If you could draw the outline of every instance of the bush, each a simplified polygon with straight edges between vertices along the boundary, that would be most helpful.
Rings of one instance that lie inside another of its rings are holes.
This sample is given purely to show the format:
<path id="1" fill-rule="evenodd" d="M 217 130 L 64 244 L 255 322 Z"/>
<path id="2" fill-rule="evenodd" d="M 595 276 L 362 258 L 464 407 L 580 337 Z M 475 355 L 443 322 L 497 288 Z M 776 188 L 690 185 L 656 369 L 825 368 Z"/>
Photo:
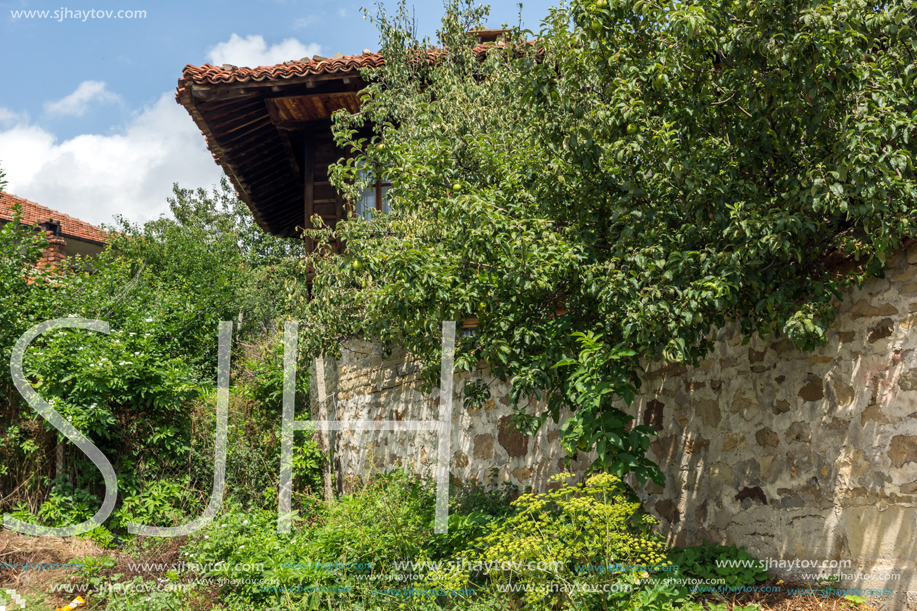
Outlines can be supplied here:
<path id="1" fill-rule="evenodd" d="M 399 581 L 411 569 L 395 567 L 394 562 L 430 560 L 429 547 L 432 541 L 435 489 L 431 482 L 400 470 L 377 476 L 353 494 L 344 496 L 330 508 L 317 501 L 324 511 L 312 513 L 308 520 L 294 519 L 294 532 L 284 535 L 276 532 L 277 513 L 258 509 L 245 511 L 239 505 L 229 504 L 207 529 L 189 538 L 182 557 L 184 561 L 205 564 L 224 563 L 220 569 L 210 571 L 207 576 L 230 579 L 265 579 L 263 583 L 223 589 L 221 599 L 229 608 L 304 609 L 320 608 L 377 610 L 393 608 L 432 611 L 444 608 L 476 609 L 495 608 L 493 596 L 467 598 L 463 597 L 407 596 L 384 592 L 388 589 L 423 588 L 427 585 L 413 580 Z M 466 517 L 455 513 L 450 520 L 450 535 L 462 531 L 453 529 L 454 520 Z"/>
<path id="2" fill-rule="evenodd" d="M 500 520 L 512 515 L 516 510 L 510 503 L 519 496 L 518 488 L 509 482 L 496 485 L 498 469 L 492 468 L 487 482 L 482 484 L 477 480 L 468 480 L 457 486 L 453 485 L 450 491 L 450 507 L 447 534 L 434 534 L 424 549 L 431 560 L 448 559 L 461 556 L 474 540 L 485 535 L 490 527 Z"/>
<path id="3" fill-rule="evenodd" d="M 277 599 L 277 593 L 266 589 L 271 580 L 281 579 L 286 583 L 308 580 L 308 571 L 289 571 L 284 568 L 291 564 L 302 564 L 308 556 L 308 538 L 302 531 L 283 534 L 277 532 L 277 512 L 262 509 L 244 508 L 236 503 L 224 503 L 224 508 L 206 528 L 190 537 L 182 553 L 182 560 L 187 563 L 200 566 L 203 570 L 195 572 L 197 576 L 228 580 L 269 581 L 262 583 L 245 583 L 220 589 L 224 599 L 230 602 L 264 603 Z"/>
<path id="4" fill-rule="evenodd" d="M 283 349 L 280 335 L 268 334 L 241 342 L 233 371 L 233 379 L 230 394 L 226 476 L 227 496 L 245 507 L 276 509 L 280 468 L 283 377 Z M 194 407 L 191 470 L 196 480 L 206 482 L 212 480 L 216 393 L 211 393 L 198 400 Z M 308 500 L 311 494 L 322 491 L 322 473 L 326 458 L 314 440 L 301 434 L 294 436 L 293 471 L 293 499 L 295 508 Z M 300 420 L 308 417 L 309 379 L 300 366 L 296 389 L 296 409 Z"/>
<path id="5" fill-rule="evenodd" d="M 673 549 L 668 556 L 672 563 L 679 566 L 679 571 L 683 576 L 709 580 L 712 579 L 723 580 L 724 585 L 728 588 L 736 590 L 765 581 L 771 577 L 764 565 L 749 554 L 744 547 L 726 546 L 705 542 L 698 546 Z"/>
<path id="6" fill-rule="evenodd" d="M 432 539 L 435 504 L 435 490 L 432 486 L 402 470 L 396 470 L 373 478 L 358 494 L 345 496 L 329 508 L 322 527 L 315 534 L 313 549 L 316 557 L 325 561 L 349 563 L 372 563 L 375 573 L 387 569 L 392 562 L 416 560 Z"/>
<path id="7" fill-rule="evenodd" d="M 230 502 L 205 530 L 189 537 L 181 556 L 185 562 L 212 567 L 202 577 L 257 581 L 221 589 L 220 602 L 230 608 L 364 610 L 401 609 L 414 611 L 531 609 L 545 611 L 703 611 L 705 603 L 692 601 L 688 589 L 677 581 L 687 576 L 708 579 L 727 575 L 715 567 L 717 560 L 755 561 L 744 550 L 710 545 L 668 551 L 652 528 L 657 522 L 642 510 L 632 491 L 615 476 L 605 473 L 594 475 L 581 485 L 562 484 L 545 494 L 525 494 L 510 503 L 513 492 L 508 485 L 465 483 L 453 494 L 448 535 L 432 535 L 436 488 L 431 481 L 400 470 L 373 477 L 367 484 L 328 507 L 317 498 L 301 505 L 309 512 L 307 520 L 295 515 L 293 533 L 278 534 L 276 512 Z M 732 588 L 757 582 L 747 581 L 725 579 Z M 680 571 L 674 562 L 685 563 Z"/>
<path id="8" fill-rule="evenodd" d="M 241 411 L 255 418 L 240 420 L 238 434 L 230 427 L 229 477 L 243 503 L 258 505 L 275 496 L 279 467 L 278 418 L 282 380 L 281 349 L 265 340 L 288 300 L 276 297 L 278 293 L 297 299 L 305 285 L 295 273 L 300 244 L 263 234 L 225 184 L 211 196 L 176 188 L 172 208 L 175 219 L 160 218 L 141 227 L 122 220 L 116 232 L 109 235 L 111 247 L 92 260 L 72 259 L 49 271 L 35 266 L 47 241 L 43 233 L 19 223 L 19 217 L 0 227 L 0 354 L 8 362 L 12 346 L 27 328 L 53 318 L 76 317 L 104 320 L 110 324 L 111 334 L 71 330 L 52 331 L 35 340 L 23 359 L 26 375 L 38 393 L 110 458 L 118 475 L 119 506 L 107 527 L 118 528 L 127 520 L 164 526 L 188 520 L 209 496 L 213 475 L 213 426 L 201 429 L 192 420 L 191 406 L 214 394 L 219 321 L 238 320 L 234 346 L 258 345 L 264 349 L 252 355 L 237 351 L 255 375 L 233 393 L 262 404 Z M 57 527 L 75 523 L 93 514 L 102 497 L 102 480 L 96 468 L 18 396 L 6 367 L 0 374 L 0 487 L 15 492 L 3 498 L 0 510 L 18 508 L 19 514 Z M 307 442 L 298 446 L 293 463 L 299 489 L 315 487 L 322 458 L 315 445 Z M 299 407 L 307 405 L 308 379 L 300 374 L 298 392 Z M 63 462 L 55 469 L 57 446 L 63 449 Z"/>
<path id="9" fill-rule="evenodd" d="M 630 586 L 640 585 L 639 575 L 649 575 L 655 568 L 669 565 L 663 541 L 650 530 L 657 521 L 642 510 L 640 503 L 632 500 L 631 492 L 618 477 L 603 473 L 590 477 L 581 488 L 564 483 L 555 490 L 541 495 L 525 494 L 512 503 L 518 512 L 499 523 L 486 535 L 474 543 L 475 551 L 467 558 L 472 565 L 510 567 L 499 571 L 490 570 L 490 579 L 497 583 L 514 583 L 531 589 L 523 595 L 527 608 L 550 608 L 576 604 L 578 608 L 603 608 L 612 597 L 600 589 L 598 593 L 573 592 L 571 586 L 582 584 L 617 586 L 613 591 L 629 595 Z M 451 583 L 459 583 L 462 575 L 457 571 L 444 578 Z M 558 592 L 551 592 L 543 587 L 551 583 L 567 586 Z M 682 593 L 670 592 L 673 600 Z M 475 577 L 474 570 L 465 575 Z"/>

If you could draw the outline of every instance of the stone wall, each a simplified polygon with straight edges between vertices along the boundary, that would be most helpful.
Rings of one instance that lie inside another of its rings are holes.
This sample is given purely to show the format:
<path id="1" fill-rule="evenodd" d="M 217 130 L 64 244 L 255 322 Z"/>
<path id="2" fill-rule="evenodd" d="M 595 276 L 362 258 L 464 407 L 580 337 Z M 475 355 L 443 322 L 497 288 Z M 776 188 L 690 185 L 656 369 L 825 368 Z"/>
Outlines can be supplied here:
<path id="1" fill-rule="evenodd" d="M 651 485 L 641 491 L 649 509 L 659 516 L 662 530 L 671 542 L 689 546 L 704 540 L 743 545 L 761 559 L 816 561 L 822 569 L 772 568 L 772 572 L 800 578 L 803 573 L 869 575 L 844 580 L 845 587 L 892 589 L 894 597 L 872 601 L 879 609 L 917 608 L 917 331 L 917 245 L 895 256 L 885 279 L 874 279 L 846 295 L 826 346 L 811 353 L 798 352 L 787 339 L 753 339 L 745 345 L 734 328 L 720 330 L 715 351 L 695 369 L 670 364 L 650 370 L 632 413 L 659 431 L 650 452 L 666 473 L 666 488 Z M 482 478 L 494 467 L 499 479 L 543 491 L 548 477 L 563 468 L 557 426 L 551 422 L 531 440 L 507 426 L 512 409 L 507 388 L 480 370 L 473 375 L 456 376 L 452 437 L 452 473 L 461 479 Z M 339 361 L 326 360 L 325 375 L 337 419 L 402 420 L 435 420 L 438 416 L 438 390 L 427 396 L 418 391 L 417 365 L 401 350 L 386 359 L 379 345 L 351 339 Z M 435 461 L 436 434 L 420 432 L 342 432 L 335 443 L 341 480 L 407 463 L 417 468 Z M 491 385 L 492 398 L 482 410 L 462 409 L 462 380 L 480 378 Z M 591 460 L 585 456 L 569 468 L 579 473 Z M 892 581 L 876 576 L 897 575 Z"/>
<path id="2" fill-rule="evenodd" d="M 522 489 L 544 490 L 549 477 L 564 470 L 565 454 L 558 441 L 559 426 L 550 421 L 532 438 L 518 433 L 510 424 L 512 409 L 508 385 L 499 382 L 483 368 L 474 372 L 455 375 L 451 435 L 451 473 L 460 480 L 476 479 L 483 481 L 495 475 L 497 482 L 509 481 Z M 434 421 L 439 418 L 439 388 L 425 394 L 419 390 L 418 365 L 404 350 L 397 348 L 387 357 L 379 344 L 352 339 L 344 343 L 340 360 L 325 358 L 325 375 L 330 417 L 339 420 L 411 420 Z M 435 432 L 341 431 L 334 437 L 335 466 L 341 488 L 346 490 L 353 478 L 406 465 L 419 473 L 435 466 L 438 438 Z M 482 380 L 489 385 L 491 397 L 482 408 L 465 410 L 462 403 L 464 383 L 470 380 Z M 596 456 L 582 455 L 565 469 L 581 473 Z M 311 401 L 316 406 L 318 398 L 313 384 Z"/>
<path id="3" fill-rule="evenodd" d="M 827 569 L 794 573 L 897 574 L 901 579 L 860 578 L 857 587 L 895 590 L 895 599 L 874 602 L 879 608 L 904 609 L 909 591 L 911 608 L 917 608 L 917 370 L 917 264 L 917 245 L 894 257 L 885 279 L 874 279 L 846 295 L 826 346 L 811 353 L 799 353 L 787 339 L 753 339 L 746 345 L 734 328 L 720 331 L 715 351 L 695 369 L 667 366 L 650 373 L 637 407 L 641 420 L 657 423 L 658 434 L 650 452 L 666 473 L 666 488 L 651 485 L 644 494 L 648 507 L 658 515 L 671 542 L 690 545 L 706 540 L 743 545 L 760 558 L 828 561 Z M 850 561 L 852 566 L 840 570 L 830 568 L 832 561 Z"/>

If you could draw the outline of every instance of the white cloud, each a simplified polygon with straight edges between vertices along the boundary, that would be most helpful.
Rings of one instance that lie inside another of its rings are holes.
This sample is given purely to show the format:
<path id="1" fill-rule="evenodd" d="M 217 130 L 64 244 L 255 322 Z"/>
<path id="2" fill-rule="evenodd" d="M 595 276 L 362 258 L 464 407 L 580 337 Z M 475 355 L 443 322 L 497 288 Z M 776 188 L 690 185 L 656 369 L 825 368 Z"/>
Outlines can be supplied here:
<path id="1" fill-rule="evenodd" d="M 314 43 L 304 44 L 294 38 L 288 38 L 279 43 L 269 46 L 261 35 L 251 35 L 243 38 L 233 33 L 228 41 L 219 43 L 209 49 L 207 57 L 210 64 L 219 66 L 225 64 L 248 67 L 269 66 L 322 53 L 320 45 Z"/>
<path id="2" fill-rule="evenodd" d="M 28 117 L 27 113 L 16 113 L 6 108 L 0 107 L 0 127 L 3 127 L 18 123 L 27 121 Z"/>
<path id="3" fill-rule="evenodd" d="M 51 132 L 30 123 L 20 115 L 12 127 L 0 125 L 0 166 L 5 170 L 9 184 L 6 191 L 96 224 L 112 222 L 112 217 L 118 213 L 135 222 L 150 220 L 168 211 L 167 199 L 174 181 L 191 188 L 208 187 L 220 181 L 220 170 L 206 149 L 204 139 L 186 111 L 176 103 L 171 93 L 165 93 L 153 104 L 136 113 L 122 128 L 108 135 L 84 134 L 62 142 Z M 16 115 L 0 108 L 0 117 Z"/>
<path id="4" fill-rule="evenodd" d="M 100 81 L 83 81 L 73 93 L 59 100 L 45 104 L 45 111 L 51 115 L 83 117 L 93 106 L 109 103 L 121 103 L 121 97 L 108 90 L 106 84 Z"/>

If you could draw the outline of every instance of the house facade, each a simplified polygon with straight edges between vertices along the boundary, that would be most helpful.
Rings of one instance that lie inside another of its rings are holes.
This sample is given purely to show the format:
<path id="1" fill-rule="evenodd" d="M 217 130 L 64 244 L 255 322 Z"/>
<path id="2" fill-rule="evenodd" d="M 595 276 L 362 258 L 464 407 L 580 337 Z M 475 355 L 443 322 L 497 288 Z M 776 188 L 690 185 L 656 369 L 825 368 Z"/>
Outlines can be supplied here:
<path id="1" fill-rule="evenodd" d="M 631 410 L 637 420 L 659 432 L 649 451 L 666 474 L 666 487 L 650 485 L 640 490 L 648 509 L 659 517 L 661 530 L 672 543 L 692 545 L 705 540 L 745 546 L 779 575 L 815 581 L 814 575 L 842 575 L 843 587 L 889 593 L 866 595 L 879 610 L 917 608 L 917 333 L 917 244 L 889 259 L 888 274 L 846 294 L 827 345 L 811 353 L 800 353 L 785 338 L 754 338 L 746 345 L 734 327 L 719 330 L 715 351 L 696 368 L 648 363 L 646 383 Z M 353 111 L 359 107 L 360 69 L 382 65 L 381 55 L 365 51 L 360 55 L 305 59 L 268 67 L 186 66 L 176 96 L 200 128 L 217 163 L 223 168 L 263 229 L 277 235 L 294 236 L 317 213 L 332 228 L 358 206 L 384 209 L 381 187 L 357 203 L 343 201 L 327 181 L 328 166 L 347 154 L 335 148 L 330 133 L 330 114 L 341 107 Z M 480 409 L 454 410 L 449 469 L 458 479 L 483 479 L 496 472 L 498 480 L 543 491 L 549 476 L 562 470 L 583 471 L 591 456 L 568 464 L 558 443 L 558 426 L 549 422 L 533 439 L 515 432 L 507 424 L 513 411 L 508 388 L 484 369 L 456 378 L 453 403 L 460 406 L 464 382 L 480 378 L 491 385 L 492 399 Z M 419 392 L 418 364 L 402 350 L 388 355 L 381 346 L 355 338 L 344 343 L 340 360 L 324 359 L 322 377 L 332 420 L 420 420 L 436 418 L 439 395 Z M 368 472 L 408 464 L 421 467 L 435 457 L 437 440 L 431 432 L 341 432 L 333 444 L 335 465 L 341 482 Z M 497 38 L 482 37 L 483 48 Z"/>
<path id="2" fill-rule="evenodd" d="M 178 83 L 176 99 L 189 113 L 205 137 L 209 150 L 235 187 L 240 198 L 249 206 L 256 221 L 265 231 L 280 236 L 299 236 L 302 228 L 313 229 L 311 218 L 317 214 L 327 226 L 333 228 L 352 211 L 360 215 L 370 209 L 385 211 L 384 193 L 386 185 L 379 183 L 368 188 L 359 202 L 345 202 L 328 181 L 328 167 L 349 153 L 334 146 L 331 130 L 331 114 L 341 108 L 355 113 L 360 107 L 359 91 L 367 85 L 360 75 L 361 69 L 379 67 L 384 63 L 383 55 L 366 50 L 358 55 L 304 58 L 276 65 L 251 68 L 223 65 L 186 66 Z M 473 32 L 479 43 L 475 53 L 484 53 L 505 34 L 506 30 L 482 30 Z M 344 245 L 334 243 L 331 247 L 339 252 Z"/>

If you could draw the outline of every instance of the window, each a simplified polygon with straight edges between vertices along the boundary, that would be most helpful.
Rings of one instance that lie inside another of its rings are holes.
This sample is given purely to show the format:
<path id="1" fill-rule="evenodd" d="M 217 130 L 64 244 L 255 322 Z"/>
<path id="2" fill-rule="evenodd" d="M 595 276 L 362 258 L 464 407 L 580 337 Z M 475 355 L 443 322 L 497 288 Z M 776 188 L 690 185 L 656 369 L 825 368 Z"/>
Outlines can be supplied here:
<path id="1" fill-rule="evenodd" d="M 389 213 L 391 210 L 386 194 L 391 185 L 384 177 L 371 185 L 364 189 L 361 197 L 356 203 L 356 215 L 365 219 L 371 219 L 372 209 L 382 213 Z M 361 173 L 361 179 L 368 179 L 367 173 L 365 170 Z"/>

